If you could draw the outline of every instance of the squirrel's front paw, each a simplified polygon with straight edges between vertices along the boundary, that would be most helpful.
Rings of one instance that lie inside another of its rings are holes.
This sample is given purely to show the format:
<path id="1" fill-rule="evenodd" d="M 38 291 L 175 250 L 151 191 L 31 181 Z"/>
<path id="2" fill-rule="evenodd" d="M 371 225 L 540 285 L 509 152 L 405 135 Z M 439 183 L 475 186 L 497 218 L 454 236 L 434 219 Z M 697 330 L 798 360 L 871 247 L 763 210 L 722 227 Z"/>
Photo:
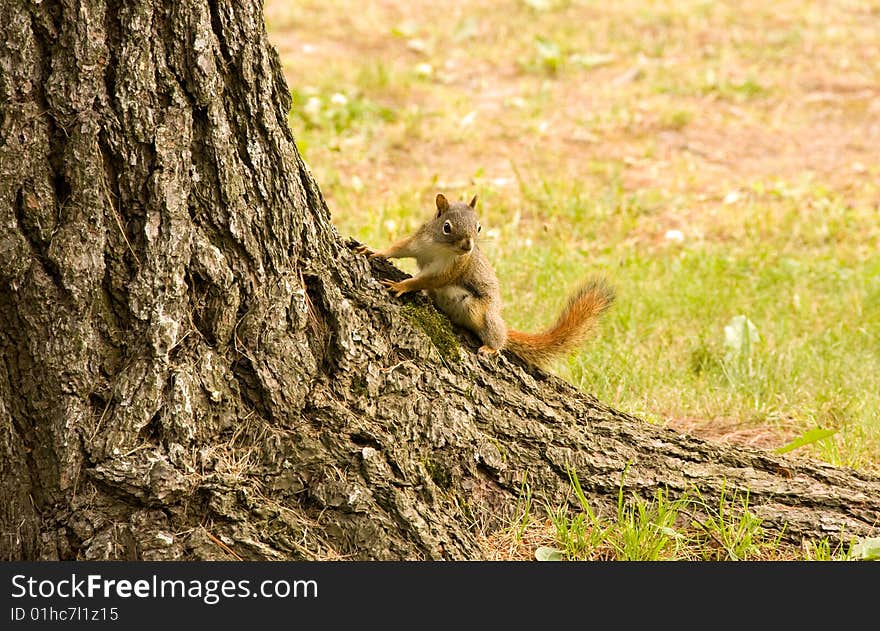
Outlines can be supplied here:
<path id="1" fill-rule="evenodd" d="M 482 355 L 493 355 L 497 354 L 499 349 L 488 347 L 490 346 L 483 345 L 478 349 L 478 353 Z"/>
<path id="2" fill-rule="evenodd" d="M 403 286 L 402 282 L 397 282 L 385 279 L 379 281 L 384 285 L 398 298 L 404 294 L 407 293 L 407 289 Z"/>
<path id="3" fill-rule="evenodd" d="M 356 247 L 355 246 L 354 251 L 356 254 L 367 255 L 371 257 L 376 257 L 377 252 L 371 248 L 365 245 L 360 245 Z"/>

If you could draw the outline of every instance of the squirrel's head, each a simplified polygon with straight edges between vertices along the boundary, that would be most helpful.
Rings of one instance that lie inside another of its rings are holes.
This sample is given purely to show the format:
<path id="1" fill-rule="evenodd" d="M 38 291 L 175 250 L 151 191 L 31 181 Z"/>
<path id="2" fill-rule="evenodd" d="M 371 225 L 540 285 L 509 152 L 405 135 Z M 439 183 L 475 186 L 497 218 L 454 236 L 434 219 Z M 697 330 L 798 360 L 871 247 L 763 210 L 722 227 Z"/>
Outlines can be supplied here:
<path id="1" fill-rule="evenodd" d="M 449 203 L 443 194 L 437 194 L 436 199 L 437 212 L 434 222 L 436 229 L 435 238 L 439 241 L 457 249 L 459 254 L 468 254 L 473 250 L 477 237 L 481 230 L 475 210 L 477 199 L 475 194 L 470 203 L 460 202 Z"/>

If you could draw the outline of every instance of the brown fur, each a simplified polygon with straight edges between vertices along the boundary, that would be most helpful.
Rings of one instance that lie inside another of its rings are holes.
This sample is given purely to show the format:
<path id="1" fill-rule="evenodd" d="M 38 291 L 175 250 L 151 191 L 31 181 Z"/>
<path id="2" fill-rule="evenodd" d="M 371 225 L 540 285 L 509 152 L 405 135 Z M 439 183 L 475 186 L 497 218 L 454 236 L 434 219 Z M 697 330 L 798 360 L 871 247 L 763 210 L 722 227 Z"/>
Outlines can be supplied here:
<path id="1" fill-rule="evenodd" d="M 566 307 L 551 327 L 542 332 L 533 334 L 508 329 L 508 337 L 505 348 L 511 351 L 528 363 L 543 367 L 554 357 L 567 353 L 582 344 L 591 332 L 599 316 L 610 307 L 614 299 L 613 289 L 602 281 L 594 280 L 584 285 L 570 297 Z"/>

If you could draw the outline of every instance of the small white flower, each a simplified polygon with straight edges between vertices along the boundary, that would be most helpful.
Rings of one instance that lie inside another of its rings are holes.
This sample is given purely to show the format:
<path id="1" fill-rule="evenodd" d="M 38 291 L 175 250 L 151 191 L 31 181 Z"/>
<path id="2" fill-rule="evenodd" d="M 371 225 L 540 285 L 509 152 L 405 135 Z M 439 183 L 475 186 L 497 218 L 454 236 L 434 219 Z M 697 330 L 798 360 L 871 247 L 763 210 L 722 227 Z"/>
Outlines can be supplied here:
<path id="1" fill-rule="evenodd" d="M 665 236 L 667 241 L 683 242 L 684 238 L 684 235 L 682 231 L 673 229 L 666 231 Z"/>
<path id="2" fill-rule="evenodd" d="M 348 103 L 348 99 L 344 94 L 337 92 L 331 96 L 331 103 L 340 106 L 344 106 Z"/>
<path id="3" fill-rule="evenodd" d="M 426 78 L 430 77 L 433 73 L 433 68 L 431 64 L 427 63 L 419 63 L 415 68 L 415 72 L 419 77 Z"/>
<path id="4" fill-rule="evenodd" d="M 320 98 L 321 97 L 313 96 L 307 100 L 305 106 L 304 104 L 303 111 L 309 116 L 314 118 L 320 115 L 322 107 L 322 102 Z"/>
<path id="5" fill-rule="evenodd" d="M 723 203 L 729 205 L 734 204 L 740 200 L 741 196 L 740 191 L 735 190 L 728 193 L 724 198 Z"/>
<path id="6" fill-rule="evenodd" d="M 407 47 L 411 50 L 416 52 L 423 53 L 427 52 L 428 47 L 427 43 L 423 40 L 418 38 L 414 38 L 407 41 Z"/>

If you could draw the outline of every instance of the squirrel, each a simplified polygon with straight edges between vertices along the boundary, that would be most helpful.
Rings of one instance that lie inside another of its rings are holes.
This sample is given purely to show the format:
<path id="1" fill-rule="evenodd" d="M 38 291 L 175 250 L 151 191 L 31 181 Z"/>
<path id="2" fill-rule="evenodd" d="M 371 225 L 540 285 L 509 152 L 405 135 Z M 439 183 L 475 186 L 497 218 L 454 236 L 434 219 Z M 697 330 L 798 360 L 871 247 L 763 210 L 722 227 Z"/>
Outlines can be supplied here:
<path id="1" fill-rule="evenodd" d="M 415 258 L 419 269 L 417 275 L 398 282 L 387 280 L 380 281 L 396 296 L 425 289 L 435 304 L 452 322 L 473 332 L 481 339 L 480 354 L 494 354 L 503 348 L 514 353 L 527 363 L 542 368 L 552 359 L 577 347 L 585 340 L 600 315 L 611 306 L 614 299 L 614 290 L 602 280 L 587 281 L 570 297 L 568 303 L 553 325 L 543 332 L 532 334 L 508 329 L 501 315 L 502 305 L 499 283 L 492 265 L 476 243 L 481 229 L 476 212 L 477 195 L 469 203 L 461 202 L 449 203 L 442 193 L 436 196 L 436 215 L 419 227 L 415 233 L 378 252 L 362 244 L 354 251 L 375 258 Z"/>

